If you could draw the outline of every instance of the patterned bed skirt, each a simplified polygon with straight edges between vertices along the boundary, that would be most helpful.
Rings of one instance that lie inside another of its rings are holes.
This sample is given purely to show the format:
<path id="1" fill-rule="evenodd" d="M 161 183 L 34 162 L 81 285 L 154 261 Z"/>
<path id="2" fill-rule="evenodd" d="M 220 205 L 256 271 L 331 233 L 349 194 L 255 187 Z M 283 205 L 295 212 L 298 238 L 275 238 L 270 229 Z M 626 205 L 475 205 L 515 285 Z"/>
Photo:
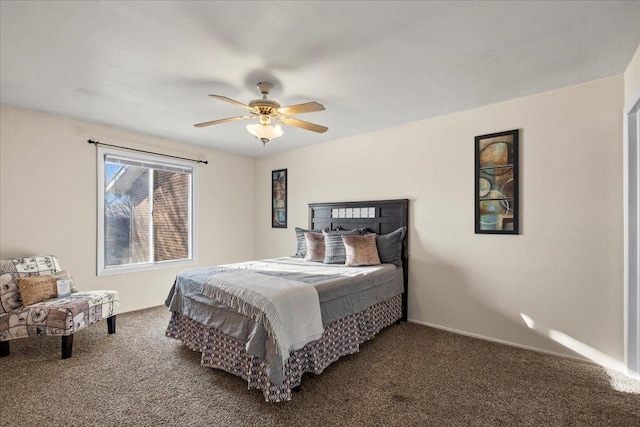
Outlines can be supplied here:
<path id="1" fill-rule="evenodd" d="M 280 385 L 268 383 L 265 362 L 261 359 L 247 354 L 245 350 L 245 342 L 234 338 L 212 327 L 208 327 L 176 312 L 172 312 L 172 317 L 166 331 L 166 336 L 180 340 L 189 348 L 202 353 L 201 365 L 224 370 L 247 380 L 249 389 L 261 389 L 267 402 L 279 402 L 291 400 L 292 389 L 299 385 L 305 372 L 319 374 L 328 366 L 341 357 L 358 352 L 360 344 L 373 338 L 378 332 L 401 318 L 402 314 L 401 294 L 368 308 L 360 312 L 338 320 L 326 326 L 322 338 L 309 343 L 304 347 L 291 353 L 284 366 L 284 383 Z"/>

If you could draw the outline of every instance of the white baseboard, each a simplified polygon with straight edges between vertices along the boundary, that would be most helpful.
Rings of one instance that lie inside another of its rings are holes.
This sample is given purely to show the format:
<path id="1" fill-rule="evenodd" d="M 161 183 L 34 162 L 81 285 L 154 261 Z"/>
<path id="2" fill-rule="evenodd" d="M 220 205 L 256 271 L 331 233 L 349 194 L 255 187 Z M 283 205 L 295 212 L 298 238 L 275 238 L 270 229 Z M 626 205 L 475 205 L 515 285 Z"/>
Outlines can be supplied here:
<path id="1" fill-rule="evenodd" d="M 563 358 L 593 365 L 600 366 L 593 361 L 586 358 L 573 356 L 555 352 L 512 342 L 463 331 L 431 323 L 420 321 L 413 319 L 408 319 L 408 322 L 414 323 L 446 331 L 465 336 L 514 347 L 539 353 L 546 354 Z"/>

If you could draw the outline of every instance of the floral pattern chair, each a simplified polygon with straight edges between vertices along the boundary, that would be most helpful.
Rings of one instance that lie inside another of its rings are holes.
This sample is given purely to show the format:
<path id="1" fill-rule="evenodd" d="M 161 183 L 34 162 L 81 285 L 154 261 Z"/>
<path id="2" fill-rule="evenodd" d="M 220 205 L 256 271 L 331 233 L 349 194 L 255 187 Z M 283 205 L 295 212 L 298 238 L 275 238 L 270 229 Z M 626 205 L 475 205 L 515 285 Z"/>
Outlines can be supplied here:
<path id="1" fill-rule="evenodd" d="M 27 306 L 23 305 L 18 289 L 17 280 L 24 277 L 51 275 L 61 271 L 59 263 L 54 255 L 0 260 L 0 357 L 8 356 L 10 352 L 9 341 L 16 339 L 40 336 L 62 336 L 62 360 L 71 357 L 74 333 L 102 319 L 107 319 L 108 333 L 113 334 L 116 328 L 116 315 L 119 303 L 118 292 L 104 290 L 73 293 L 65 297 L 51 299 Z"/>

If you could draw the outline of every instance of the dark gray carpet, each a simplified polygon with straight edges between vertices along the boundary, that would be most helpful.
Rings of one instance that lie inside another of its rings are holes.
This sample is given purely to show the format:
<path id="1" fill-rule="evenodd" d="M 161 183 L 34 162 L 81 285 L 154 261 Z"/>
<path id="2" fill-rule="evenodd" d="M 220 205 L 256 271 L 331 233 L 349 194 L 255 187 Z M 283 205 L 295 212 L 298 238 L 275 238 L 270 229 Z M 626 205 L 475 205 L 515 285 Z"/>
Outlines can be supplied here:
<path id="1" fill-rule="evenodd" d="M 345 357 L 332 365 L 320 376 L 305 375 L 301 390 L 290 403 L 274 404 L 264 403 L 261 392 L 247 389 L 246 382 L 225 372 L 199 366 L 200 355 L 163 335 L 170 315 L 165 307 L 118 315 L 117 334 L 108 337 L 104 320 L 75 334 L 73 358 L 60 360 L 60 339 L 46 337 L 12 341 L 10 356 L 0 359 L 0 425 L 151 426 L 169 425 L 200 426 L 307 425 L 338 426 L 391 425 L 404 426 L 583 425 L 640 426 L 640 383 L 623 376 L 610 374 L 598 367 L 466 337 L 414 324 L 393 325 L 380 333 L 376 339 L 364 344 L 358 354 Z M 619 391 L 613 388 L 611 375 L 617 382 Z"/>

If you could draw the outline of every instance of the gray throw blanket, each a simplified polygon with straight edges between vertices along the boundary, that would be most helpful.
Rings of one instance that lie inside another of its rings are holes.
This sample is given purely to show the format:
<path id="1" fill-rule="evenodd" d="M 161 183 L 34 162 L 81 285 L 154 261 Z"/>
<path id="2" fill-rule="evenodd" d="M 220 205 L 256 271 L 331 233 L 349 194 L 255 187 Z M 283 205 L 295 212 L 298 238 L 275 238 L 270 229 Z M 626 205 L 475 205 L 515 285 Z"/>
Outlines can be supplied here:
<path id="1" fill-rule="evenodd" d="M 312 285 L 279 277 L 260 274 L 247 270 L 232 270 L 214 274 L 205 281 L 202 288 L 203 295 L 217 300 L 261 324 L 276 343 L 278 353 L 281 357 L 283 364 L 289 356 L 290 352 L 304 347 L 307 343 L 322 338 L 323 330 L 318 293 Z"/>

